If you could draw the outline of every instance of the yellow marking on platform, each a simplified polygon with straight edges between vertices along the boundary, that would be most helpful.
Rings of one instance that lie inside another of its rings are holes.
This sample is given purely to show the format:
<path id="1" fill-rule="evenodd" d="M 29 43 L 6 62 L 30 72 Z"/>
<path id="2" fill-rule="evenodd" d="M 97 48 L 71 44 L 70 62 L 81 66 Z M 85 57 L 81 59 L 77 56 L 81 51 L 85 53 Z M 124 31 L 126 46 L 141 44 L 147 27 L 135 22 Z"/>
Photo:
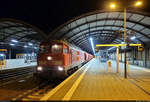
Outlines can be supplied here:
<path id="1" fill-rule="evenodd" d="M 69 77 L 61 83 L 56 87 L 49 92 L 43 97 L 39 100 L 45 101 L 43 100 L 47 100 L 53 95 L 63 86 L 64 86 L 65 82 L 66 83 L 74 76 L 80 71 L 82 70 L 80 69 L 84 69 L 82 68 L 88 64 L 90 63 L 88 63 L 83 66 Z"/>
<path id="2" fill-rule="evenodd" d="M 145 70 L 143 71 L 150 72 L 150 70 L 146 70 L 148 69 Z"/>
<path id="3" fill-rule="evenodd" d="M 88 66 L 84 71 L 75 82 L 71 88 L 67 93 L 62 100 L 70 100 L 70 99 L 72 96 L 74 92 L 83 78 L 83 77 L 89 68 Z"/>
<path id="4" fill-rule="evenodd" d="M 31 99 L 36 98 L 36 99 L 41 97 L 37 96 L 29 95 L 28 98 L 33 98 Z"/>
<path id="5" fill-rule="evenodd" d="M 22 101 L 29 101 L 31 99 L 23 98 Z"/>

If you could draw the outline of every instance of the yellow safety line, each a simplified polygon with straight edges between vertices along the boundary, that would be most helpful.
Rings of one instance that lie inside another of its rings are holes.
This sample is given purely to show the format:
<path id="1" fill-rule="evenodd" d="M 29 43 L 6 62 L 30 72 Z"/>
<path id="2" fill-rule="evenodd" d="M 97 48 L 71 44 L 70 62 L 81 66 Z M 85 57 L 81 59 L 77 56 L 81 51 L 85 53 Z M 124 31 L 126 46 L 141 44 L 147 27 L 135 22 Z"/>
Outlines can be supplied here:
<path id="1" fill-rule="evenodd" d="M 56 87 L 45 95 L 45 96 L 40 99 L 40 100 L 45 101 L 43 100 L 47 100 L 54 94 L 63 86 L 65 86 L 63 85 L 67 82 L 74 76 L 82 69 L 84 69 L 82 68 L 88 64 L 90 63 L 88 63 L 83 66 L 69 77 Z"/>
<path id="2" fill-rule="evenodd" d="M 33 98 L 31 99 L 35 98 L 39 98 L 41 96 L 37 96 L 29 95 L 28 98 Z"/>
<path id="3" fill-rule="evenodd" d="M 22 101 L 28 101 L 32 99 L 23 98 Z"/>
<path id="4" fill-rule="evenodd" d="M 79 84 L 83 78 L 83 77 L 89 68 L 90 67 L 87 67 L 77 80 L 75 82 L 71 88 L 63 98 L 62 100 L 70 100 L 70 99 L 75 91 Z"/>

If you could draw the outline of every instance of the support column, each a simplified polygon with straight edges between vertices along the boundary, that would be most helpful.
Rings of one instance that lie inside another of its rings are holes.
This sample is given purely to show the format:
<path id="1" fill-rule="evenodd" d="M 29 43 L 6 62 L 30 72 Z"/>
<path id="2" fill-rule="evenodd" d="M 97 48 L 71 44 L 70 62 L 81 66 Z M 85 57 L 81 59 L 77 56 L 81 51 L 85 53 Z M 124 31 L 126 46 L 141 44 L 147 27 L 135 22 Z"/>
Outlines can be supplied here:
<path id="1" fill-rule="evenodd" d="M 121 63 L 122 61 L 122 50 L 121 52 Z"/>
<path id="2" fill-rule="evenodd" d="M 118 46 L 116 52 L 116 56 L 117 68 L 117 74 L 119 71 L 119 47 Z"/>
<path id="3" fill-rule="evenodd" d="M 9 59 L 11 59 L 11 49 L 10 47 L 8 53 L 9 51 Z"/>
<path id="4" fill-rule="evenodd" d="M 144 52 L 144 58 L 143 63 L 144 61 L 144 67 L 147 67 L 147 49 L 145 47 Z"/>
<path id="5" fill-rule="evenodd" d="M 133 47 L 132 54 L 132 63 L 134 66 L 134 62 L 135 54 L 135 49 Z"/>

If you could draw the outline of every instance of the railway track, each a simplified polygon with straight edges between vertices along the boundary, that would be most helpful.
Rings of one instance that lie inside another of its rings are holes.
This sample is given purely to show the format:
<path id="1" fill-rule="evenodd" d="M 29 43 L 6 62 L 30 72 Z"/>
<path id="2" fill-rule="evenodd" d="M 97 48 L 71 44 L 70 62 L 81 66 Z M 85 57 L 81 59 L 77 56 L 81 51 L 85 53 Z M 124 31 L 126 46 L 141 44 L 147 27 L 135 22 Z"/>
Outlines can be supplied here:
<path id="1" fill-rule="evenodd" d="M 41 99 L 46 93 L 50 91 L 64 80 L 59 79 L 55 79 L 50 81 L 48 81 L 50 82 L 46 81 L 42 83 L 38 86 L 34 88 L 31 90 L 29 90 L 18 96 L 12 99 L 14 101 L 21 101 L 19 100 L 26 101 L 36 101 Z M 64 81 L 66 79 L 65 77 Z M 75 72 L 71 73 L 72 74 Z"/>
<path id="2" fill-rule="evenodd" d="M 30 67 L 18 68 L 15 69 L 3 70 L 0 71 L 0 82 L 3 81 L 4 81 L 14 78 L 19 77 L 26 74 L 30 74 L 35 72 L 35 67 L 33 66 Z"/>
<path id="3" fill-rule="evenodd" d="M 11 100 L 15 101 L 20 100 L 27 101 L 40 100 L 40 97 L 41 99 L 44 95 L 46 93 L 52 89 L 56 86 L 61 82 L 63 81 L 61 80 L 55 80 L 51 81 L 47 82 L 49 81 L 45 81 L 41 83 L 37 86 L 31 90 L 29 90 L 16 97 Z"/>
<path id="4" fill-rule="evenodd" d="M 33 66 L 29 67 L 19 68 L 7 70 L 0 70 L 0 86 L 2 86 L 12 82 L 20 78 L 24 77 L 28 77 L 32 76 L 35 71 L 35 67 Z"/>

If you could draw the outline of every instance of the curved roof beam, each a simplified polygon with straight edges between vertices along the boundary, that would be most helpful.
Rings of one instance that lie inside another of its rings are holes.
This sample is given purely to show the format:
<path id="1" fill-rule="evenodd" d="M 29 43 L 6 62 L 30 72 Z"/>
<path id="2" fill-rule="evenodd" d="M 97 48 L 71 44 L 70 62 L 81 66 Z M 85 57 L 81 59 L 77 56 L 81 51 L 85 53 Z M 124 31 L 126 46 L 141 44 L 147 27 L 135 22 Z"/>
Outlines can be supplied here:
<path id="1" fill-rule="evenodd" d="M 29 34 L 19 38 L 18 40 L 20 40 L 27 37 L 28 40 L 30 38 L 27 36 L 31 35 L 38 36 L 38 33 L 34 33 L 36 34 Z M 34 40 L 33 38 L 32 40 Z M 36 40 L 36 39 L 35 38 L 35 40 Z M 41 40 L 42 40 L 42 39 L 41 38 Z"/>
<path id="2" fill-rule="evenodd" d="M 111 24 L 111 21 L 110 24 L 106 23 L 107 21 L 112 20 L 113 22 L 120 21 L 122 22 L 120 24 L 122 24 L 122 23 L 124 20 L 122 16 L 123 14 L 123 10 L 112 11 L 104 10 L 105 11 L 100 10 L 102 11 L 97 11 L 84 14 L 78 17 L 76 17 L 63 24 L 54 30 L 52 31 L 54 32 L 49 33 L 48 38 L 51 39 L 55 38 L 58 39 L 63 37 L 69 39 L 67 40 L 71 39 L 71 42 L 77 43 L 81 43 L 77 40 L 80 38 L 81 41 L 82 44 L 83 39 L 81 39 L 80 36 L 81 38 L 82 33 L 83 33 L 83 37 L 86 35 L 84 35 L 83 31 L 88 31 L 85 33 L 89 34 L 88 30 L 92 28 L 93 27 L 89 26 L 90 24 L 91 23 L 98 23 L 96 22 L 100 23 L 100 21 L 106 21 L 103 26 L 101 27 L 106 27 L 108 26 L 113 27 L 117 26 L 121 28 L 117 29 L 120 30 L 123 28 L 123 25 L 118 25 L 118 24 L 114 23 Z M 127 18 L 127 22 L 132 23 L 132 26 L 128 26 L 127 29 L 129 30 L 133 30 L 138 33 L 139 37 L 141 34 L 143 38 L 138 39 L 142 42 L 148 39 L 150 39 L 150 36 L 148 36 L 148 32 L 150 29 L 150 25 L 146 23 L 147 22 L 142 20 L 148 20 L 150 18 L 150 14 L 141 12 L 133 11 L 129 11 L 128 9 L 127 14 L 131 15 Z M 101 17 L 98 15 L 102 13 L 104 13 L 106 14 L 103 19 L 97 17 Z M 108 30 L 113 32 L 117 30 L 114 29 L 113 30 L 111 29 L 105 28 L 101 30 Z M 110 15 L 112 12 L 112 16 L 114 12 L 119 14 L 116 15 L 118 16 L 111 17 Z M 137 19 L 134 20 L 134 16 L 136 16 L 136 14 L 139 14 L 139 20 Z M 143 29 L 143 31 L 136 28 L 135 29 L 135 25 L 138 26 L 143 26 L 139 28 Z M 87 41 L 88 43 L 88 39 L 86 38 L 84 38 L 86 42 Z M 81 31 L 80 27 L 83 26 L 82 30 Z M 94 28 L 98 27 L 97 24 L 96 25 Z M 94 31 L 92 30 L 96 31 L 96 29 L 91 30 Z M 76 41 L 73 41 L 73 40 L 77 39 Z M 83 20 L 84 20 L 84 22 L 80 21 Z M 120 40 L 119 38 L 117 41 Z M 78 30 L 75 29 L 78 28 Z M 110 25 L 105 25 L 108 24 Z M 90 32 L 91 34 L 91 31 Z M 115 40 L 114 41 L 115 43 Z"/>
<path id="3" fill-rule="evenodd" d="M 17 23 L 19 23 L 31 28 L 37 32 L 39 32 L 39 34 L 41 34 L 46 40 L 47 36 L 47 35 L 39 29 L 36 27 L 23 21 L 19 20 L 12 19 L 8 18 L 1 18 L 0 21 L 1 22 L 7 21 Z"/>
<path id="4" fill-rule="evenodd" d="M 89 45 L 89 41 L 87 39 L 83 39 L 82 41 L 77 44 L 79 46 L 84 43 Z M 116 43 L 118 43 L 118 41 L 113 41 Z"/>
<path id="5" fill-rule="evenodd" d="M 112 27 L 116 27 L 125 28 L 123 26 L 115 25 L 99 25 L 101 26 L 96 26 L 89 28 L 91 29 L 101 27 L 110 27 L 108 26 Z M 127 29 L 132 30 L 133 30 L 138 33 L 148 38 L 149 40 L 150 38 L 148 35 L 147 35 L 141 32 L 131 28 L 127 27 L 126 26 Z M 84 29 L 76 33 L 75 33 L 71 36 L 66 39 L 69 39 L 79 34 L 80 33 L 84 32 L 85 31 L 90 29 L 88 28 L 86 29 Z M 117 31 L 116 29 L 115 31 Z"/>
<path id="6" fill-rule="evenodd" d="M 113 18 L 106 18 L 108 19 L 104 18 L 106 19 L 100 19 L 96 20 L 96 19 L 92 21 L 83 23 L 80 25 L 75 26 L 78 27 L 85 24 L 95 22 L 101 20 L 119 20 L 123 21 L 123 19 Z M 74 19 L 76 20 L 70 20 L 70 23 L 68 22 L 64 24 L 62 25 L 64 26 L 60 25 L 62 26 L 57 28 L 57 30 L 56 30 L 52 33 L 56 32 L 55 33 L 59 30 L 58 29 L 60 30 L 65 26 L 66 26 L 74 21 L 78 20 L 85 17 L 84 16 L 85 16 L 86 18 L 85 14 L 83 17 L 81 16 Z M 145 24 L 134 21 L 132 21 L 127 19 L 127 21 L 132 23 L 141 25 L 145 27 L 150 28 L 150 26 Z M 98 14 L 103 13 L 103 12 L 98 13 L 86 14 L 86 15 L 90 16 Z M 104 12 L 104 13 L 111 13 L 114 11 L 110 12 L 106 11 L 108 12 Z M 133 11 L 134 14 L 138 14 L 140 13 L 134 12 Z M 139 15 L 144 15 L 145 17 L 145 14 L 143 13 Z M 132 13 L 131 11 L 127 13 Z M 149 16 L 147 13 L 146 17 L 148 15 Z M 73 30 L 72 28 L 70 31 Z M 62 37 L 65 35 L 60 36 Z M 123 12 L 118 12 L 121 13 Z M 117 12 L 116 10 L 115 12 Z M 75 27 L 74 28 L 75 30 Z M 67 34 L 67 33 L 66 32 L 66 34 Z M 49 36 L 50 36 L 50 35 L 49 34 Z"/>
<path id="7" fill-rule="evenodd" d="M 0 27 L 0 30 L 6 29 L 10 29 L 14 27 L 17 28 L 18 27 L 29 28 L 31 28 L 24 25 L 8 25 L 10 26 Z"/>
<path id="8" fill-rule="evenodd" d="M 105 30 L 102 29 L 100 30 L 98 30 L 90 31 L 90 33 L 96 32 L 103 31 L 109 31 L 114 33 L 116 30 L 104 29 Z M 82 36 L 79 36 L 73 39 L 71 39 L 71 42 L 76 39 L 78 39 Z M 85 33 L 82 35 L 84 36 L 86 35 L 89 34 L 89 32 Z M 138 38 L 138 40 L 140 40 L 143 44 L 143 41 Z M 92 34 L 91 33 L 91 35 L 92 35 Z M 68 39 L 67 38 L 67 40 L 68 40 Z"/>
<path id="9" fill-rule="evenodd" d="M 16 34 L 26 32 L 28 30 L 20 30 L 22 31 L 17 31 L 12 34 L 9 35 L 4 37 L 3 39 L 5 40 L 11 36 L 16 35 Z M 31 29 L 30 31 L 32 31 Z M 29 33 L 28 35 L 30 35 Z"/>
<path id="10" fill-rule="evenodd" d="M 78 42 L 82 42 L 83 40 L 87 40 L 87 38 L 80 38 L 80 39 L 73 41 L 78 44 Z M 121 42 L 123 41 L 123 39 L 115 39 L 115 37 L 113 43 L 114 41 Z M 141 43 L 145 44 L 143 41 L 138 38 L 135 39 L 139 40 Z M 134 43 L 136 42 L 132 41 L 130 41 Z M 112 42 L 112 39 L 109 41 Z M 119 40 L 121 41 L 116 41 Z M 94 35 L 93 33 L 92 35 Z M 98 34 L 99 34 L 99 33 L 98 32 Z"/>
<path id="11" fill-rule="evenodd" d="M 49 34 L 48 38 L 52 36 L 53 36 L 53 33 L 54 35 L 57 31 L 61 30 L 64 26 L 66 26 L 71 23 L 75 21 L 83 18 L 89 16 L 98 14 L 103 13 L 111 13 L 116 12 L 123 13 L 123 11 L 124 10 L 120 9 L 114 11 L 110 11 L 105 9 L 106 10 L 100 10 L 94 11 L 87 13 L 83 14 L 80 16 L 74 18 L 61 25 L 51 32 Z M 150 17 L 150 14 L 145 12 L 137 11 L 127 10 L 127 13 L 130 13 L 137 14 Z"/>
<path id="12" fill-rule="evenodd" d="M 124 21 L 124 19 L 110 18 L 106 18 L 108 19 L 103 19 L 95 20 L 88 22 L 84 23 L 73 28 L 69 30 L 60 37 L 63 37 L 71 31 L 72 31 L 77 28 L 82 26 L 85 25 L 96 22 L 101 21 L 110 21 L 108 20 L 112 21 L 110 20 L 120 21 Z M 144 26 L 144 28 L 146 28 L 150 29 L 150 26 L 146 25 L 143 24 L 138 22 L 132 21 L 127 19 L 127 23 L 128 22 L 135 24 L 138 24 L 142 26 Z M 115 26 L 115 24 L 110 26 L 113 26 L 111 27 Z M 104 26 L 106 25 L 101 25 Z M 128 28 L 129 28 L 129 27 L 128 26 Z"/>
<path id="13" fill-rule="evenodd" d="M 90 35 L 91 36 L 97 36 L 98 34 L 99 38 L 104 37 L 115 37 L 116 35 L 111 34 L 113 33 L 96 33 L 98 32 L 95 33 Z M 73 39 L 75 40 L 70 39 L 71 41 L 69 42 L 75 41 L 73 42 L 78 42 L 78 41 L 83 39 L 84 36 L 84 38 L 90 36 L 88 35 L 90 33 L 88 33 L 86 34 L 85 34 L 79 37 L 81 38 L 77 39 Z M 107 35 L 104 35 L 105 34 Z"/>

